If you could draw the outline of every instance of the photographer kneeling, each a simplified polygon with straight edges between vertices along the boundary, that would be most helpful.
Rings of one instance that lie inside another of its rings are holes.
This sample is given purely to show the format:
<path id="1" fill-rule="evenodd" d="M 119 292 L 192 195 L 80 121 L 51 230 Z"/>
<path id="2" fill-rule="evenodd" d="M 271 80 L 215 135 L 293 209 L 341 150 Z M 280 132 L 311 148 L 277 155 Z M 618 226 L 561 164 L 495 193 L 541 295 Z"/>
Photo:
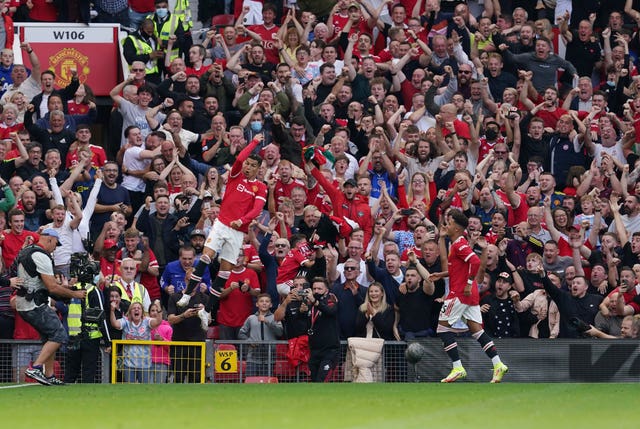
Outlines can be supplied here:
<path id="1" fill-rule="evenodd" d="M 64 382 L 69 384 L 78 381 L 82 383 L 94 383 L 97 371 L 97 365 L 101 342 L 106 340 L 109 345 L 110 340 L 106 324 L 103 297 L 99 289 L 94 285 L 98 283 L 97 277 L 100 273 L 100 267 L 97 262 L 90 260 L 88 253 L 75 253 L 71 255 L 70 272 L 71 277 L 75 282 L 72 289 L 87 291 L 85 299 L 73 298 L 69 304 L 67 318 L 69 337 L 67 348 Z"/>
<path id="2" fill-rule="evenodd" d="M 25 247 L 19 254 L 17 258 L 17 276 L 24 279 L 24 285 L 18 289 L 16 300 L 16 308 L 22 318 L 40 333 L 45 342 L 38 357 L 24 373 L 43 385 L 58 385 L 65 384 L 54 376 L 54 365 L 55 355 L 61 344 L 66 343 L 68 337 L 65 328 L 53 309 L 49 307 L 48 302 L 49 293 L 59 298 L 73 298 L 84 299 L 86 295 L 86 290 L 70 290 L 64 283 L 56 280 L 53 269 L 53 261 L 50 255 L 56 247 L 60 245 L 59 236 L 55 229 L 48 228 L 43 231 L 37 244 Z"/>

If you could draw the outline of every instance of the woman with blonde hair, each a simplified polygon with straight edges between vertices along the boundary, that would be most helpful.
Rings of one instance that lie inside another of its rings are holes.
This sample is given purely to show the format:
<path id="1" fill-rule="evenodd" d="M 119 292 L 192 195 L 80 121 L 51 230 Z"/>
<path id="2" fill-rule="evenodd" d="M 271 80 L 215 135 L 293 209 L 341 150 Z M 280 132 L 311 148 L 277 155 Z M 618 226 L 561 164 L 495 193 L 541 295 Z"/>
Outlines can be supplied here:
<path id="1" fill-rule="evenodd" d="M 142 304 L 138 301 L 133 301 L 130 306 L 125 317 L 117 320 L 115 314 L 117 307 L 115 302 L 111 302 L 110 313 L 110 321 L 112 326 L 117 329 L 122 331 L 122 338 L 129 340 L 142 340 L 148 341 L 152 340 L 151 331 L 161 325 L 162 321 L 161 313 L 156 314 L 154 318 L 148 317 L 144 317 L 144 312 Z M 151 359 L 151 348 L 147 345 L 127 345 L 121 350 L 124 366 L 124 381 L 127 383 L 149 383 L 150 379 Z"/>
<path id="2" fill-rule="evenodd" d="M 399 340 L 399 335 L 396 327 L 394 327 L 395 317 L 395 313 L 392 307 L 387 303 L 385 289 L 380 283 L 374 282 L 369 287 L 366 294 L 364 302 L 359 308 L 356 318 L 356 336 L 365 337 L 381 338 L 387 340 Z"/>
<path id="3" fill-rule="evenodd" d="M 427 214 L 431 204 L 431 200 L 430 196 L 432 192 L 435 194 L 436 190 L 432 175 L 421 172 L 415 172 L 411 178 L 408 191 L 406 193 L 405 190 L 404 181 L 399 180 L 398 193 L 398 208 L 415 208 L 425 215 Z"/>

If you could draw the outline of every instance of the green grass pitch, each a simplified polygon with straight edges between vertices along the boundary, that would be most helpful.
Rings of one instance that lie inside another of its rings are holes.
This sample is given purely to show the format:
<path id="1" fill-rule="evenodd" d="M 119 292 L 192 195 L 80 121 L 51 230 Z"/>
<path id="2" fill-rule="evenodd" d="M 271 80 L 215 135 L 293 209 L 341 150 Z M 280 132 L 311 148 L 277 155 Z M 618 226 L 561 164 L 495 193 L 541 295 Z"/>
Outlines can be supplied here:
<path id="1" fill-rule="evenodd" d="M 450 428 L 557 428 L 594 427 L 637 428 L 637 422 L 631 415 L 612 411 L 626 409 L 638 392 L 638 384 L 476 384 L 460 382 L 451 385 L 431 384 L 309 384 L 241 385 L 228 384 L 188 385 L 79 385 L 60 387 L 35 386 L 0 390 L 0 413 L 4 428 L 129 428 L 243 428 L 306 429 L 323 428 L 396 428 L 400 429 L 437 427 Z M 611 411 L 618 415 L 612 423 Z"/>

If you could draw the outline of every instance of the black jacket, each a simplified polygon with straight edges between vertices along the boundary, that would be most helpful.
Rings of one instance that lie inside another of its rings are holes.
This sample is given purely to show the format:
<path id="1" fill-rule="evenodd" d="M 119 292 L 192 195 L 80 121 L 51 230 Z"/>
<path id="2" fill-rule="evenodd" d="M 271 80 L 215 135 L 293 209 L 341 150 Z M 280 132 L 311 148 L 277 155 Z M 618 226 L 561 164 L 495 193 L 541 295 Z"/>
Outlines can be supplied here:
<path id="1" fill-rule="evenodd" d="M 159 261 L 159 265 L 163 266 L 167 263 L 178 259 L 179 241 L 178 232 L 173 229 L 176 224 L 178 219 L 173 214 L 169 214 L 162 224 L 162 235 L 165 252 L 165 261 Z M 149 216 L 149 210 L 145 209 L 144 208 L 136 224 L 136 228 L 149 238 L 149 245 L 152 250 L 155 246 L 156 236 L 155 228 L 153 226 L 154 219 L 158 213 Z"/>
<path id="2" fill-rule="evenodd" d="M 80 84 L 78 77 L 74 77 L 71 81 L 66 87 L 59 90 L 55 88 L 50 95 L 59 95 L 62 99 L 64 114 L 68 113 L 67 108 L 68 101 L 72 99 Z M 30 103 L 35 106 L 35 110 L 36 120 L 41 118 L 40 114 L 39 107 L 43 99 L 43 93 L 41 92 L 32 99 Z"/>

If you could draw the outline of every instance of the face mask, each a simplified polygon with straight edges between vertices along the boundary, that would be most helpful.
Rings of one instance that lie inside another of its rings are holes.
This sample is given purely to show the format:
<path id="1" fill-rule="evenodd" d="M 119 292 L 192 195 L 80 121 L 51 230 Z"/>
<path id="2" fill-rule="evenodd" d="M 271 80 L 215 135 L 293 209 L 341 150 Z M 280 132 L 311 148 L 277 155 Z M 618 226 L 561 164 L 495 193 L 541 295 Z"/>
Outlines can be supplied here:
<path id="1" fill-rule="evenodd" d="M 498 137 L 498 132 L 493 129 L 487 129 L 485 133 L 487 140 L 493 141 L 494 140 Z"/>
<path id="2" fill-rule="evenodd" d="M 607 81 L 606 84 L 611 87 L 615 87 L 615 82 L 613 81 Z"/>
<path id="3" fill-rule="evenodd" d="M 253 121 L 250 123 L 251 129 L 252 131 L 256 132 L 260 132 L 262 129 L 262 122 L 260 121 Z"/>
<path id="4" fill-rule="evenodd" d="M 163 18 L 165 18 L 168 14 L 168 9 L 166 8 L 159 8 L 155 10 L 157 16 L 162 19 Z"/>
<path id="5" fill-rule="evenodd" d="M 100 274 L 96 274 L 98 275 L 95 275 L 93 279 L 93 283 L 94 285 L 98 285 L 100 280 Z"/>

